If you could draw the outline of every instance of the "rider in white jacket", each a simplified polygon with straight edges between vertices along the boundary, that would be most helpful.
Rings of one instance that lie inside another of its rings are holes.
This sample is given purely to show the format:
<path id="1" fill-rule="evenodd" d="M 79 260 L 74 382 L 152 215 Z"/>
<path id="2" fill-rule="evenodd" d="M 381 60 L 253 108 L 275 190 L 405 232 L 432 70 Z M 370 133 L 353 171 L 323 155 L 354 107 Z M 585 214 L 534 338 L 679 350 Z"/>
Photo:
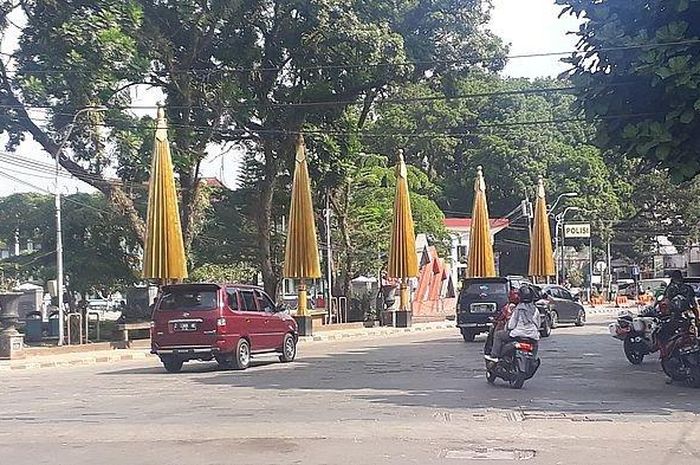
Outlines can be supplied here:
<path id="1" fill-rule="evenodd" d="M 485 355 L 486 360 L 497 362 L 502 353 L 503 347 L 515 338 L 527 338 L 535 340 L 539 340 L 540 316 L 539 311 L 534 303 L 535 294 L 530 286 L 524 285 L 519 290 L 519 303 L 515 308 L 507 324 L 506 331 L 496 333 L 494 337 L 493 346 L 490 354 Z"/>

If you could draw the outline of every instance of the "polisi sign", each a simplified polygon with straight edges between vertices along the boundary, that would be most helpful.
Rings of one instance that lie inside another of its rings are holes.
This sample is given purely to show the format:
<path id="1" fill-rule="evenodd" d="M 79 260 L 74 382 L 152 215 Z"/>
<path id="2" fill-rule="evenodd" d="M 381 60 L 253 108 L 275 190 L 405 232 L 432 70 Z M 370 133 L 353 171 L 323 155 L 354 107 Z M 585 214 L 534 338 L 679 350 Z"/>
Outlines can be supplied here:
<path id="1" fill-rule="evenodd" d="M 564 225 L 564 238 L 590 238 L 591 234 L 590 231 L 590 224 L 578 223 L 580 224 L 568 224 Z"/>

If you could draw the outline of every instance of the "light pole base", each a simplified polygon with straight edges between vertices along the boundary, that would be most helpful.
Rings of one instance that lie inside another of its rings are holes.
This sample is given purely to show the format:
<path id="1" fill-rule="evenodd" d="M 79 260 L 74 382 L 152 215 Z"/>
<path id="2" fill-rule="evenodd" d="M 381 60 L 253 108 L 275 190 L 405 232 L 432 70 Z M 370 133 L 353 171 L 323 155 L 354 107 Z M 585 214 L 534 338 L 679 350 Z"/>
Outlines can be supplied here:
<path id="1" fill-rule="evenodd" d="M 10 360 L 25 358 L 24 347 L 24 336 L 16 331 L 2 331 L 0 334 L 0 359 L 5 360 Z"/>
<path id="2" fill-rule="evenodd" d="M 297 324 L 298 328 L 298 332 L 299 336 L 313 336 L 313 324 L 311 316 L 306 315 L 302 316 L 296 315 L 294 318 Z"/>
<path id="3" fill-rule="evenodd" d="M 412 311 L 408 310 L 406 311 L 400 310 L 396 312 L 396 327 L 403 328 L 412 326 Z"/>

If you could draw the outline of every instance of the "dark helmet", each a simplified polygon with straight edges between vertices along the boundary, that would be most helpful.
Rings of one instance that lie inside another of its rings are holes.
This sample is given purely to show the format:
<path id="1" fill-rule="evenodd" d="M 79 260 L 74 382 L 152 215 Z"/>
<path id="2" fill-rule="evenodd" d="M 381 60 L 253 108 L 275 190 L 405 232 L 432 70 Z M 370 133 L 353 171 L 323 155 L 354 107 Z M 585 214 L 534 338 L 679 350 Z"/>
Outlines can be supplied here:
<path id="1" fill-rule="evenodd" d="M 531 303 L 534 301 L 535 295 L 533 290 L 530 286 L 526 285 L 522 285 L 519 289 L 518 294 L 519 292 L 519 298 L 520 302 L 525 303 Z"/>
<path id="2" fill-rule="evenodd" d="M 670 278 L 671 282 L 676 283 L 683 283 L 683 278 L 682 274 L 680 270 L 672 270 L 670 273 Z"/>

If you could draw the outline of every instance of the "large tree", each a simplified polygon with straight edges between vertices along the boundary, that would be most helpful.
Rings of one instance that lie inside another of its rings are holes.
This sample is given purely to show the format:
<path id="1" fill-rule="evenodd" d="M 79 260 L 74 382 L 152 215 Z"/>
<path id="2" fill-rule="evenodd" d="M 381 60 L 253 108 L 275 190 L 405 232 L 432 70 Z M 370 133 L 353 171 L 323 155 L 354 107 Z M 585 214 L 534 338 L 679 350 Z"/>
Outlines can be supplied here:
<path id="1" fill-rule="evenodd" d="M 106 115 L 89 115 L 74 132 L 59 160 L 64 168 L 107 195 L 128 217 L 137 235 L 143 239 L 143 222 L 133 200 L 142 198 L 144 193 L 128 195 L 123 183 L 114 183 L 103 177 L 104 168 L 112 166 L 131 183 L 143 179 L 145 145 L 132 131 L 151 123 L 151 119 L 139 120 L 120 108 L 131 105 L 134 87 L 152 86 L 163 92 L 170 122 L 175 166 L 181 184 L 183 227 L 189 245 L 201 227 L 199 171 L 208 148 L 221 144 L 245 142 L 245 148 L 255 154 L 260 167 L 253 198 L 259 262 L 267 290 L 273 292 L 277 282 L 271 238 L 275 192 L 291 166 L 291 136 L 308 125 L 323 125 L 341 117 L 349 105 L 363 104 L 365 116 L 374 101 L 390 84 L 458 72 L 476 65 L 495 70 L 502 67 L 504 51 L 499 40 L 488 32 L 489 2 L 485 0 L 435 0 L 401 1 L 387 4 L 357 0 L 280 1 L 276 0 L 181 0 L 177 1 L 119 0 L 36 0 L 17 3 L 27 18 L 14 59 L 18 73 L 7 67 L 0 68 L 0 101 L 6 108 L 0 120 L 0 130 L 10 134 L 12 146 L 28 133 L 54 156 L 58 151 L 63 127 L 81 107 L 107 105 L 114 109 Z M 31 106 L 45 108 L 47 123 L 32 117 Z M 3 1 L 4 12 L 16 4 Z M 106 132 L 100 124 L 115 128 Z"/>
<path id="2" fill-rule="evenodd" d="M 68 291 L 83 294 L 98 291 L 106 293 L 133 284 L 138 278 L 139 249 L 138 241 L 125 218 L 120 216 L 101 194 L 74 194 L 64 198 L 63 218 L 64 258 Z M 12 245 L 17 237 L 23 250 L 28 240 L 34 244 L 34 249 L 26 254 L 13 257 L 2 262 L 2 268 L 6 275 L 19 279 L 32 279 L 41 280 L 54 279 L 56 275 L 55 234 L 53 226 L 53 210 L 54 200 L 52 196 L 33 194 L 14 194 L 0 200 L 0 240 Z"/>
<path id="3" fill-rule="evenodd" d="M 640 169 L 669 168 L 672 178 L 677 180 L 689 179 L 700 171 L 700 159 L 696 156 L 700 148 L 700 2 L 696 0 L 639 0 L 617 1 L 583 0 L 557 0 L 557 4 L 564 6 L 562 14 L 573 14 L 583 20 L 578 30 L 578 52 L 565 60 L 573 66 L 568 76 L 577 89 L 578 103 L 588 117 L 598 121 L 598 145 L 605 149 L 614 149 L 625 155 L 643 159 Z"/>

